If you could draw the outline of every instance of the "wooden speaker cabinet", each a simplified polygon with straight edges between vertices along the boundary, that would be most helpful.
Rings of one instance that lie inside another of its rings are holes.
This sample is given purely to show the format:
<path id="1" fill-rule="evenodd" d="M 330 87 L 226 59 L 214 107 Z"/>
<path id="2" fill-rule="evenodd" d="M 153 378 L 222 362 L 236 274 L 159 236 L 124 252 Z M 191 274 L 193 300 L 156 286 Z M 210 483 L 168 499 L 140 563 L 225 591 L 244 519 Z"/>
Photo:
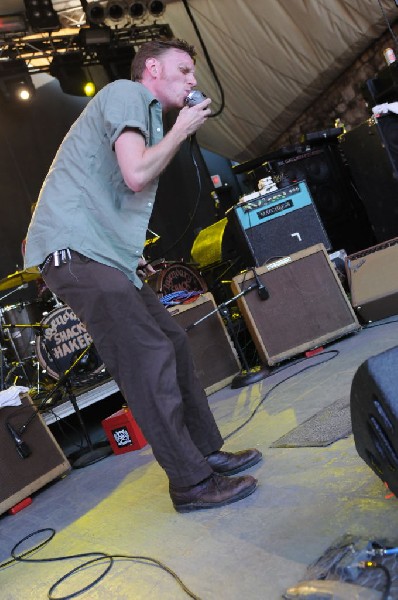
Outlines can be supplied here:
<path id="1" fill-rule="evenodd" d="M 36 415 L 20 437 L 27 445 L 31 454 L 26 458 L 21 458 L 14 442 L 7 428 L 8 422 L 16 432 L 23 426 L 34 413 L 35 409 L 28 395 L 22 395 L 22 405 L 0 408 L 0 514 L 5 512 L 53 480 L 67 472 L 70 468 L 70 464 L 50 431 L 39 414 Z"/>
<path id="2" fill-rule="evenodd" d="M 351 303 L 361 319 L 366 322 L 374 321 L 398 314 L 398 237 L 346 257 L 346 269 L 351 295 Z"/>
<path id="3" fill-rule="evenodd" d="M 208 395 L 228 385 L 241 370 L 236 351 L 230 339 L 228 332 L 218 311 L 188 330 L 188 335 L 191 346 L 196 372 L 201 383 Z M 185 330 L 211 312 L 215 310 L 216 306 L 212 293 L 205 293 L 196 300 L 188 304 L 180 305 L 167 309 Z"/>
<path id="4" fill-rule="evenodd" d="M 258 279 L 267 289 L 269 296 L 266 300 L 261 299 L 256 287 L 238 300 L 239 307 L 262 360 L 271 366 L 300 353 L 313 349 L 340 337 L 360 329 L 360 325 L 344 291 L 334 267 L 323 245 L 318 244 L 311 247 L 263 266 L 256 269 Z M 257 282 L 254 273 L 250 270 L 233 278 L 231 286 L 235 295 Z"/>

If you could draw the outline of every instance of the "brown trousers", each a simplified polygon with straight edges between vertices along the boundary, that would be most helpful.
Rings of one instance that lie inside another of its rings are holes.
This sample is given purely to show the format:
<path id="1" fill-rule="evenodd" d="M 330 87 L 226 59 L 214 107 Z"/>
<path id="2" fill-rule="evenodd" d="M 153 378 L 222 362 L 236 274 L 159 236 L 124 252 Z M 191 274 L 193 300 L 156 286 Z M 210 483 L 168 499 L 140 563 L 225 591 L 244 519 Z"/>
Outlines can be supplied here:
<path id="1" fill-rule="evenodd" d="M 97 262 L 72 251 L 72 259 L 56 268 L 52 260 L 45 265 L 42 275 L 50 290 L 71 308 L 86 327 L 105 366 L 114 379 L 148 442 L 151 446 L 155 457 L 167 474 L 171 484 L 178 486 L 194 485 L 210 475 L 212 471 L 203 457 L 221 448 L 223 441 L 208 404 L 206 395 L 195 374 L 189 343 L 185 332 L 171 316 L 161 303 L 151 288 L 145 283 L 140 290 L 120 271 Z"/>

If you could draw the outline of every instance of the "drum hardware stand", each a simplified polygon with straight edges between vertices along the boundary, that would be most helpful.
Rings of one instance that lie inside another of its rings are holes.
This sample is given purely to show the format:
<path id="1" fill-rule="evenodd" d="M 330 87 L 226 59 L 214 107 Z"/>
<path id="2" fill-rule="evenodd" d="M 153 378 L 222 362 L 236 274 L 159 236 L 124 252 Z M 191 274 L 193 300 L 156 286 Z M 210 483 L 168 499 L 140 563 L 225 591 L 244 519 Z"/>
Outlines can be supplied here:
<path id="1" fill-rule="evenodd" d="M 81 412 L 76 399 L 76 396 L 73 391 L 71 381 L 71 374 L 76 367 L 87 353 L 93 344 L 91 343 L 85 348 L 66 371 L 61 374 L 56 384 L 51 390 L 43 399 L 35 412 L 31 417 L 20 429 L 18 433 L 22 434 L 38 412 L 42 410 L 53 395 L 54 396 L 62 387 L 67 398 L 71 403 L 78 419 L 81 429 L 88 447 L 82 449 L 76 459 L 70 461 L 73 468 L 81 468 L 99 461 L 112 454 L 112 448 L 108 442 L 101 442 L 97 444 L 93 444 L 81 415 Z"/>
<path id="2" fill-rule="evenodd" d="M 21 366 L 22 370 L 28 384 L 30 384 L 29 378 L 25 369 L 23 361 L 18 353 L 13 339 L 10 333 L 9 339 L 15 356 L 17 360 L 17 366 Z M 4 313 L 2 308 L 0 306 L 0 335 L 5 330 L 16 326 L 9 325 L 4 323 Z M 28 287 L 28 283 L 25 283 L 20 285 L 6 294 L 0 298 L 0 303 L 9 296 L 19 291 Z M 1 374 L 0 378 L 1 388 L 2 389 L 5 382 L 3 378 L 3 350 L 2 346 L 0 350 L 1 370 Z"/>
<path id="3" fill-rule="evenodd" d="M 228 306 L 230 304 L 249 292 L 258 287 L 257 281 L 245 289 L 235 296 L 219 305 L 213 310 L 205 315 L 197 321 L 186 327 L 185 331 L 188 332 L 210 316 L 218 312 L 227 320 L 227 327 L 236 348 L 241 364 L 244 368 L 233 380 L 231 384 L 231 388 L 234 389 L 249 385 L 259 381 L 270 375 L 271 369 L 265 365 L 251 369 L 250 368 L 239 341 L 232 322 Z"/>

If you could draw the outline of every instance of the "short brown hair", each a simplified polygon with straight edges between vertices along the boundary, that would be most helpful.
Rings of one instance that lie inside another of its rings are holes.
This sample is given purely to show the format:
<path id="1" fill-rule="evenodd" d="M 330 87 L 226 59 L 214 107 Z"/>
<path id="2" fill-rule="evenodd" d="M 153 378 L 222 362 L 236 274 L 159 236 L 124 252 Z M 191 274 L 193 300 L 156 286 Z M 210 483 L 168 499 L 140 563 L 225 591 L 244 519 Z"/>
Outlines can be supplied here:
<path id="1" fill-rule="evenodd" d="M 167 51 L 171 49 L 175 49 L 183 51 L 190 55 L 193 60 L 195 60 L 196 52 L 194 47 L 183 40 L 179 39 L 157 39 L 143 44 L 138 50 L 133 59 L 131 69 L 131 79 L 134 81 L 141 81 L 145 67 L 146 60 L 149 58 L 158 58 Z"/>

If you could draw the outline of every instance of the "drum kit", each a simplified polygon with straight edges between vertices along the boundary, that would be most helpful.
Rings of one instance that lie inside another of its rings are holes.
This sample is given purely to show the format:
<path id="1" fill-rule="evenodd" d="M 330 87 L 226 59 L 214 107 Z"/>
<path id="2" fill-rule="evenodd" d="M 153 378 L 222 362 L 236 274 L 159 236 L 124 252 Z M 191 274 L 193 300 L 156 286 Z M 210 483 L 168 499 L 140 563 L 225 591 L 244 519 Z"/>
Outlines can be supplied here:
<path id="1" fill-rule="evenodd" d="M 70 308 L 59 301 L 57 297 L 48 290 L 40 276 L 40 272 L 36 270 L 18 271 L 0 280 L 0 292 L 7 291 L 0 299 L 0 391 L 12 385 L 23 385 L 38 393 L 44 388 L 53 385 L 71 366 L 84 349 L 88 349 L 74 373 L 76 379 L 81 383 L 93 378 L 99 373 L 103 373 L 105 369 L 92 345 L 92 340 L 83 325 Z M 9 297 L 16 294 L 35 279 L 39 290 L 38 298 L 32 301 L 20 301 L 13 304 L 4 304 Z"/>
<path id="2" fill-rule="evenodd" d="M 76 360 L 86 347 L 87 351 L 74 368 L 74 380 L 77 385 L 101 379 L 106 373 L 105 367 L 92 344 L 92 340 L 82 323 L 70 308 L 59 300 L 45 285 L 37 269 L 17 271 L 0 280 L 0 298 L 0 391 L 13 385 L 20 385 L 28 387 L 32 393 L 43 391 L 54 385 Z M 156 266 L 157 272 L 148 278 L 147 282 L 160 297 L 181 290 L 196 290 L 200 293 L 207 291 L 207 286 L 201 275 L 193 266 L 180 262 L 168 262 L 162 258 Z M 9 296 L 15 297 L 31 281 L 35 281 L 38 291 L 36 300 L 9 303 Z"/>

